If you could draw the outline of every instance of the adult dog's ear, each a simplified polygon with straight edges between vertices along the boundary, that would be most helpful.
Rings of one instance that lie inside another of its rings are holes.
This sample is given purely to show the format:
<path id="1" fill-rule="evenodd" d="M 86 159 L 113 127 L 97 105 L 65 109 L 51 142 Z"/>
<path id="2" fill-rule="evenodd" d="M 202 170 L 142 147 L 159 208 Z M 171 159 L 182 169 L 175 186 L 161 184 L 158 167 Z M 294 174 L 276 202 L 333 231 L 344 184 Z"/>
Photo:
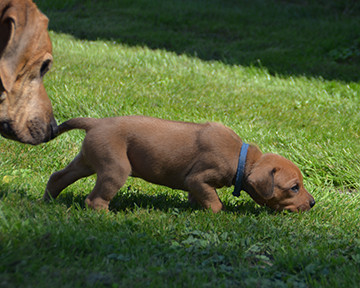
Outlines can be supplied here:
<path id="1" fill-rule="evenodd" d="M 265 200 L 266 200 L 270 199 L 273 195 L 274 191 L 274 176 L 278 169 L 271 165 L 257 165 L 251 172 L 251 173 L 248 177 L 248 181 L 252 188 L 257 192 L 258 196 L 259 196 Z"/>
<path id="2" fill-rule="evenodd" d="M 5 10 L 1 16 L 0 23 L 0 76 L 3 87 L 8 93 L 12 90 L 14 83 L 16 79 L 16 71 L 17 63 L 12 63 L 16 60 L 14 48 L 12 50 L 12 43 L 14 42 L 17 18 L 15 8 L 10 6 L 9 8 L 5 8 Z"/>

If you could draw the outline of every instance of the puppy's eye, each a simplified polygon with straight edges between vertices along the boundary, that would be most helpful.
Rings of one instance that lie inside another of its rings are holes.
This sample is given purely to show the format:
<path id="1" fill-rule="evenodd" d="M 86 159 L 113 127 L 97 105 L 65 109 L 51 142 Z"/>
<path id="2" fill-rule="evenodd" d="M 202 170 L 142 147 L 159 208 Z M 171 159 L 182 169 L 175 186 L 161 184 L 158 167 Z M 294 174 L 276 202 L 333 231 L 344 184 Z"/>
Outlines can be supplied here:
<path id="1" fill-rule="evenodd" d="M 40 69 L 40 76 L 43 77 L 47 72 L 50 68 L 51 60 L 49 59 L 47 60 L 45 60 L 42 64 L 41 68 Z"/>
<path id="2" fill-rule="evenodd" d="M 295 185 L 290 189 L 294 192 L 297 193 L 299 190 L 299 185 L 297 184 Z"/>

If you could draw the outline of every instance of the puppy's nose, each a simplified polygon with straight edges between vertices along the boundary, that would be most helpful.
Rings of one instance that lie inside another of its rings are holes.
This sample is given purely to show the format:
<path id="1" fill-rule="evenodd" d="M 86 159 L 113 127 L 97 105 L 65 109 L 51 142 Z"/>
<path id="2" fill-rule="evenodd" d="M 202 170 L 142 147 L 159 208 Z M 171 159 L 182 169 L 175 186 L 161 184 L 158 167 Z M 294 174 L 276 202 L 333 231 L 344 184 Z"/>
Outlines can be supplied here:
<path id="1" fill-rule="evenodd" d="M 315 204 L 316 203 L 314 199 L 313 198 L 310 202 L 310 207 L 312 208 Z"/>

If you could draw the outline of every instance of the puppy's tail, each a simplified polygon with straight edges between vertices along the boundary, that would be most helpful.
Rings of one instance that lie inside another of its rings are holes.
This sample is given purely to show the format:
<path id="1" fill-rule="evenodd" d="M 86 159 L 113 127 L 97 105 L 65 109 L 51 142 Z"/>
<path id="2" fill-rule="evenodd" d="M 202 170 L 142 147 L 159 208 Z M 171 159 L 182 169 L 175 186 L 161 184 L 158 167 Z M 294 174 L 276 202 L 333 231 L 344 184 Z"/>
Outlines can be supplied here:
<path id="1" fill-rule="evenodd" d="M 74 118 L 64 122 L 58 126 L 58 133 L 55 135 L 58 136 L 65 132 L 75 129 L 81 129 L 86 131 L 87 132 L 94 126 L 95 126 L 99 119 L 93 118 Z"/>

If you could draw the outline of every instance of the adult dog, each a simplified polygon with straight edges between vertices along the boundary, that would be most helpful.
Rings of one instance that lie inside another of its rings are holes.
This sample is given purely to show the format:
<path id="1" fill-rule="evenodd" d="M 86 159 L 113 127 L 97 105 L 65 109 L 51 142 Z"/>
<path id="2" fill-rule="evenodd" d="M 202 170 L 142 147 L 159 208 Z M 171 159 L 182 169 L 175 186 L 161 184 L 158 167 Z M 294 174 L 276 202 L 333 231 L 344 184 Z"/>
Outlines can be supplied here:
<path id="1" fill-rule="evenodd" d="M 87 133 L 80 154 L 64 169 L 53 174 L 49 179 L 44 196 L 45 200 L 56 198 L 63 189 L 77 180 L 95 173 L 97 174 L 96 186 L 86 200 L 87 205 L 95 209 L 108 209 L 109 202 L 124 184 L 128 176 L 139 177 L 150 182 L 189 192 L 189 200 L 200 204 L 206 209 L 211 208 L 214 213 L 222 210 L 223 206 L 216 192 L 216 188 L 235 185 L 234 195 L 239 195 L 240 190 L 245 190 L 258 204 L 268 206 L 276 210 L 305 211 L 316 205 L 314 199 L 304 188 L 302 174 L 295 164 L 281 156 L 274 154 L 264 154 L 254 145 L 245 144 L 232 130 L 219 123 L 208 123 L 202 124 L 170 121 L 142 116 L 124 116 L 120 117 L 99 119 L 89 118 L 77 118 L 69 120 L 59 126 L 59 134 L 72 129 L 85 129 Z"/>
<path id="2" fill-rule="evenodd" d="M 1 135 L 7 138 L 35 145 L 50 140 L 57 132 L 57 125 L 53 115 L 52 107 L 43 84 L 43 77 L 52 64 L 52 47 L 49 35 L 47 30 L 48 20 L 46 16 L 42 14 L 31 0 L 0 0 L 0 131 Z"/>

